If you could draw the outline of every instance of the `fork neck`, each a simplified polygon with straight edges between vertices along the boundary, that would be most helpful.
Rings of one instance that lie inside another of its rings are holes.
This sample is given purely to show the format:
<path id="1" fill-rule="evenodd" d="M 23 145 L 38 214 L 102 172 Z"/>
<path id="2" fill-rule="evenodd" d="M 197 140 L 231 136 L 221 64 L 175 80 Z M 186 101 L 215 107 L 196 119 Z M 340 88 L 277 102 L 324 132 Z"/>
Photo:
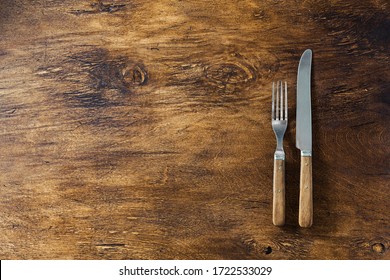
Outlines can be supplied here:
<path id="1" fill-rule="evenodd" d="M 281 149 L 278 147 L 275 152 L 274 155 L 274 159 L 277 160 L 285 160 L 285 153 L 282 147 Z"/>

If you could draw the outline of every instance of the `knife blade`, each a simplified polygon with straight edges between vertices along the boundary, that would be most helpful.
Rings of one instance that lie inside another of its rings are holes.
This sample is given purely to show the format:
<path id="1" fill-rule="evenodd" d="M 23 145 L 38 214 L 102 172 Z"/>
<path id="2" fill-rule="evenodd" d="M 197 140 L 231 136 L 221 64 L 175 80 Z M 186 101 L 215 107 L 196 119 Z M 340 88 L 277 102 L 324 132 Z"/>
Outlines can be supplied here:
<path id="1" fill-rule="evenodd" d="M 311 102 L 311 75 L 312 53 L 311 49 L 306 49 L 302 55 L 298 66 L 297 87 L 296 128 L 296 147 L 301 150 L 300 184 L 299 213 L 299 223 L 301 227 L 310 227 L 313 222 L 313 216 L 312 173 L 312 125 Z"/>

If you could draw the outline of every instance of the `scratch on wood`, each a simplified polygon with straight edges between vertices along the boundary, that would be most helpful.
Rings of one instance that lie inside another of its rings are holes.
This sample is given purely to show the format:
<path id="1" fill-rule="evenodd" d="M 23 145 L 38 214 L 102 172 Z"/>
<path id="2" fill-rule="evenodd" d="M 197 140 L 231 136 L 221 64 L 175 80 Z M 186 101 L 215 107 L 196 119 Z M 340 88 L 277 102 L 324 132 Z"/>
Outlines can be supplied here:
<path id="1" fill-rule="evenodd" d="M 127 244 L 121 243 L 104 243 L 102 244 L 98 244 L 95 246 L 100 247 L 123 247 Z"/>

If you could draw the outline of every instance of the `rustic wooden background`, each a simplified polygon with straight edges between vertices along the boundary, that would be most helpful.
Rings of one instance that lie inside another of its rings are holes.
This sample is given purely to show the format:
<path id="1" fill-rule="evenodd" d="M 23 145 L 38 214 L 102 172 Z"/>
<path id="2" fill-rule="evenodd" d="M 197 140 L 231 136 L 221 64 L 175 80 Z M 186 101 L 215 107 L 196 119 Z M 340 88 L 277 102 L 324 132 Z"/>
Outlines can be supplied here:
<path id="1" fill-rule="evenodd" d="M 390 2 L 385 0 L 262 1 L 258 0 L 118 1 L 0 0 L 0 259 L 389 259 L 390 226 L 389 207 Z M 297 68 L 300 56 L 307 47 L 313 49 L 313 110 L 314 226 L 308 229 L 298 228 L 299 151 L 295 147 L 295 92 Z M 272 184 L 273 154 L 276 144 L 270 121 L 271 81 L 284 78 L 289 84 L 290 123 L 285 137 L 287 225 L 279 228 L 272 225 Z"/>

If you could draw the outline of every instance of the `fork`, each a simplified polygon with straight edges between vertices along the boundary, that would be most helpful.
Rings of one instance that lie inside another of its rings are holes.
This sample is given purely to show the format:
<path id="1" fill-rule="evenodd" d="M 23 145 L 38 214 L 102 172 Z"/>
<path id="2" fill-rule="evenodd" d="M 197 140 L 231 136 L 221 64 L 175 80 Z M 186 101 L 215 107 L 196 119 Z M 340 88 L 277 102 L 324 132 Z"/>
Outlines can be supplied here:
<path id="1" fill-rule="evenodd" d="M 282 226 L 285 222 L 285 153 L 283 147 L 283 138 L 287 127 L 288 117 L 287 94 L 287 82 L 278 81 L 272 83 L 272 127 L 277 139 L 277 146 L 274 155 L 273 187 L 273 224 L 277 226 Z"/>

